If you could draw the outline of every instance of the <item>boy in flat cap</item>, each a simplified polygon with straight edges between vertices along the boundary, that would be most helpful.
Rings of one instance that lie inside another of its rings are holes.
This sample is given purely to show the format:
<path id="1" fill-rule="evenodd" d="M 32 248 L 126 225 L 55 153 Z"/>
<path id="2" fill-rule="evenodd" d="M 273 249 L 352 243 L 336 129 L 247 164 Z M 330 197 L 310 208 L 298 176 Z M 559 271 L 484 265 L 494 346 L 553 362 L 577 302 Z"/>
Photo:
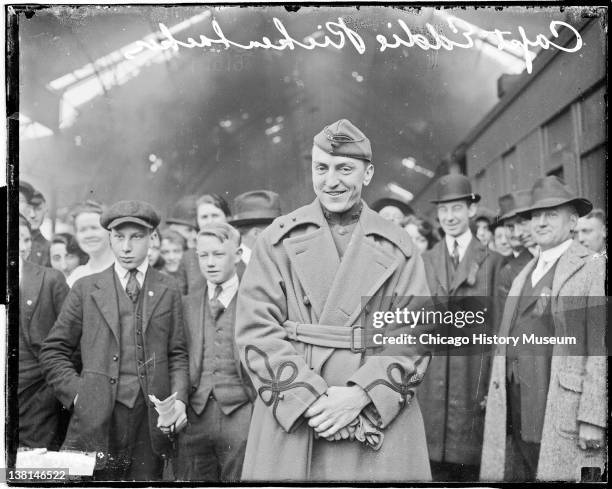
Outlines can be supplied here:
<path id="1" fill-rule="evenodd" d="M 577 196 L 554 175 L 538 179 L 532 188 L 531 205 L 518 213 L 531 221 L 533 238 L 540 247 L 540 252 L 522 269 L 513 282 L 506 301 L 499 336 L 519 337 L 517 344 L 499 345 L 495 351 L 487 399 L 481 471 L 481 479 L 487 481 L 580 481 L 583 467 L 599 468 L 602 475 L 606 465 L 607 385 L 605 338 L 606 329 L 605 274 L 606 265 L 604 256 L 595 254 L 571 238 L 578 219 L 591 211 L 593 205 L 588 200 Z M 540 338 L 574 338 L 575 345 L 561 341 L 536 346 L 523 340 L 527 334 Z"/>
<path id="2" fill-rule="evenodd" d="M 420 307 L 416 298 L 429 295 L 422 259 L 414 251 L 408 235 L 398 226 L 380 217 L 361 200 L 362 187 L 370 182 L 374 172 L 370 142 L 362 132 L 345 118 L 326 127 L 315 136 L 312 151 L 312 179 L 316 199 L 311 203 L 275 220 L 259 236 L 240 288 L 237 310 L 236 339 L 244 363 L 258 392 L 249 433 L 243 471 L 243 480 L 382 481 L 429 480 L 430 475 L 422 417 L 414 394 L 427 366 L 427 357 L 408 350 L 405 356 L 366 356 L 366 345 L 361 336 L 361 325 L 376 309 L 389 310 L 388 298 L 395 296 L 393 307 Z M 361 298 L 372 298 L 367 304 Z"/>
<path id="3" fill-rule="evenodd" d="M 63 449 L 97 453 L 95 480 L 160 480 L 163 467 L 161 456 L 168 454 L 171 444 L 168 434 L 181 424 L 185 414 L 188 384 L 188 358 L 183 333 L 181 297 L 174 280 L 149 267 L 147 257 L 150 233 L 159 223 L 159 217 L 150 204 L 138 201 L 120 201 L 101 214 L 101 226 L 110 231 L 111 248 L 115 256 L 115 263 L 106 270 L 78 280 L 70 291 L 60 315 L 43 345 L 40 356 L 48 383 L 66 408 L 74 408 Z M 176 397 L 173 416 L 166 419 L 163 426 L 158 427 L 158 415 L 149 398 L 151 394 L 163 401 L 174 393 Z M 81 375 L 74 368 L 71 357 L 79 348 L 83 366 Z"/>
<path id="4" fill-rule="evenodd" d="M 450 354 L 450 346 L 433 356 L 427 375 L 419 392 L 419 397 L 423 410 L 433 477 L 435 481 L 478 481 L 478 468 L 482 446 L 483 402 L 486 391 L 490 362 L 484 352 L 477 354 Z M 473 302 L 478 302 L 479 298 L 493 295 L 495 275 L 501 264 L 502 257 L 480 242 L 471 232 L 469 222 L 476 214 L 480 196 L 473 192 L 468 177 L 458 174 L 450 174 L 442 177 L 437 183 L 435 197 L 432 201 L 437 207 L 437 215 L 446 236 L 432 248 L 423 254 L 427 278 L 433 296 L 444 304 L 471 297 Z M 491 314 L 488 319 L 491 327 L 495 320 Z"/>

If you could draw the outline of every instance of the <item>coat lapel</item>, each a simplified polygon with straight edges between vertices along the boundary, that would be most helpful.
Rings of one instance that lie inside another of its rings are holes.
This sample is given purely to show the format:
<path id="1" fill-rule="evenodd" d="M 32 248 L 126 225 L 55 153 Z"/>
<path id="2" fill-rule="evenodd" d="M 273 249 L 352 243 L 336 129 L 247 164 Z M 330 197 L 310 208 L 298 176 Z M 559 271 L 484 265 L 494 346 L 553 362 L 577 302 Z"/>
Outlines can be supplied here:
<path id="1" fill-rule="evenodd" d="M 587 250 L 577 243 L 573 243 L 568 249 L 559 259 L 553 280 L 552 293 L 553 298 L 558 296 L 562 287 L 569 278 L 581 268 L 585 265 L 584 257 L 590 254 Z"/>
<path id="2" fill-rule="evenodd" d="M 340 263 L 339 257 L 328 226 L 324 218 L 319 204 L 316 200 L 312 206 L 313 220 L 319 227 L 317 230 L 283 240 L 283 245 L 288 255 L 289 260 L 311 304 L 316 317 L 320 317 L 324 308 Z"/>
<path id="3" fill-rule="evenodd" d="M 100 277 L 95 284 L 96 289 L 91 294 L 93 299 L 106 322 L 116 338 L 118 344 L 120 344 L 119 319 L 119 315 L 116 291 L 114 281 L 114 267 L 112 266 L 102 272 Z"/>
<path id="4" fill-rule="evenodd" d="M 26 331 L 23 333 L 28 333 L 29 328 L 33 313 L 36 309 L 38 302 L 43 281 L 44 272 L 42 268 L 36 267 L 26 261 L 23 261 L 22 270 L 22 281 L 20 289 L 20 301 L 22 305 L 22 309 L 21 314 L 23 315 L 22 322 Z"/>
<path id="5" fill-rule="evenodd" d="M 372 296 L 393 273 L 403 260 L 400 256 L 395 256 L 378 245 L 371 239 L 364 235 L 363 215 L 353 232 L 351 240 L 334 279 L 320 320 L 322 324 L 340 325 L 339 324 L 350 326 L 360 314 L 362 309 L 362 297 Z"/>
<path id="6" fill-rule="evenodd" d="M 431 267 L 430 268 L 433 272 L 434 279 L 437 283 L 438 287 L 433 286 L 431 287 L 433 295 L 444 296 L 448 295 L 448 277 L 446 269 L 446 244 L 444 240 L 442 240 L 436 244 L 432 250 L 427 254 L 431 253 L 430 258 Z"/>
<path id="7" fill-rule="evenodd" d="M 521 292 L 527 279 L 530 279 L 531 273 L 535 267 L 537 261 L 534 257 L 516 277 L 513 282 L 506 300 L 504 308 L 502 321 L 499 333 L 499 336 L 507 336 L 514 322 L 515 317 L 518 310 L 518 304 Z"/>
<path id="8" fill-rule="evenodd" d="M 141 293 L 144 293 L 143 302 L 143 334 L 146 332 L 152 316 L 156 308 L 167 289 L 167 287 L 156 275 L 160 272 L 157 272 L 150 267 L 148 267 L 147 272 Z"/>
<path id="9" fill-rule="evenodd" d="M 458 266 L 449 290 L 449 295 L 453 295 L 456 291 L 466 280 L 470 274 L 475 274 L 487 255 L 487 248 L 473 236 L 472 237 L 465 254 Z M 445 240 L 442 244 L 446 245 Z"/>

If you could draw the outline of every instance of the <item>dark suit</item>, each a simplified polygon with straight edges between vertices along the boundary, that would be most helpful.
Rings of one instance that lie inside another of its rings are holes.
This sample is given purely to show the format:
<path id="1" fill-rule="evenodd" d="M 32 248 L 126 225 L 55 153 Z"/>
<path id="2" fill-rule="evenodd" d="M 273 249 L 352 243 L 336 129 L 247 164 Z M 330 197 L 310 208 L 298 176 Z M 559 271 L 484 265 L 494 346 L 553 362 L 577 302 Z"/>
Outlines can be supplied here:
<path id="1" fill-rule="evenodd" d="M 424 418 L 429 451 L 431 461 L 474 466 L 479 464 L 482 444 L 483 414 L 481 404 L 486 393 L 490 361 L 483 348 L 477 354 L 448 355 L 448 350 L 441 350 L 432 360 L 418 395 Z M 444 302 L 448 298 L 483 297 L 492 295 L 495 275 L 502 257 L 485 246 L 473 236 L 462 259 L 454 272 L 448 272 L 450 260 L 445 240 L 440 241 L 435 247 L 423 254 L 427 279 L 433 296 Z M 477 472 L 468 475 L 467 468 L 464 476 L 477 478 Z M 435 470 L 431 471 L 436 481 Z"/>
<path id="2" fill-rule="evenodd" d="M 523 249 L 518 256 L 511 255 L 510 257 L 507 257 L 496 278 L 495 290 L 497 295 L 505 298 L 508 294 L 513 281 L 519 273 L 531 260 L 533 256 L 527 249 Z"/>
<path id="3" fill-rule="evenodd" d="M 32 240 L 32 246 L 29 261 L 36 264 L 47 267 L 50 267 L 50 247 L 51 243 L 43 236 L 39 229 L 32 230 L 31 236 Z"/>
<path id="4" fill-rule="evenodd" d="M 178 454 L 175 473 L 179 480 L 221 481 L 239 481 L 252 411 L 252 403 L 256 395 L 250 378 L 242 366 L 234 338 L 234 331 L 237 293 L 216 321 L 211 315 L 206 284 L 204 289 L 183 298 L 185 333 L 189 350 L 189 364 L 191 393 L 188 411 L 189 426 L 179 435 Z M 214 360 L 230 351 L 234 365 Z M 212 374 L 206 374 L 205 363 L 214 368 Z M 208 358 L 209 353 L 213 358 Z"/>
<path id="5" fill-rule="evenodd" d="M 70 407 L 78 393 L 63 449 L 99 452 L 97 469 L 104 467 L 109 453 L 110 424 L 114 417 L 118 383 L 120 343 L 119 308 L 115 283 L 115 272 L 113 265 L 104 271 L 81 279 L 72 288 L 60 315 L 41 349 L 41 361 L 48 381 L 64 406 Z M 147 397 L 150 393 L 163 400 L 173 393 L 186 404 L 188 392 L 188 357 L 184 339 L 180 295 L 174 280 L 149 267 L 142 288 L 142 333 L 145 363 L 138 366 L 138 374 L 143 378 L 144 398 L 147 406 L 150 442 L 153 451 L 159 455 L 168 454 L 171 447 L 170 440 L 156 427 L 157 413 Z M 69 359 L 71 354 L 80 346 L 83 365 L 82 375 L 77 374 Z"/>
<path id="6" fill-rule="evenodd" d="M 19 445 L 24 447 L 57 449 L 63 440 L 62 421 L 66 421 L 67 411 L 62 412 L 61 406 L 45 381 L 39 362 L 39 357 L 41 345 L 51 329 L 60 311 L 69 290 L 63 274 L 55 270 L 37 265 L 27 261 L 23 261 L 20 283 L 19 362 L 18 389 L 19 417 Z"/>

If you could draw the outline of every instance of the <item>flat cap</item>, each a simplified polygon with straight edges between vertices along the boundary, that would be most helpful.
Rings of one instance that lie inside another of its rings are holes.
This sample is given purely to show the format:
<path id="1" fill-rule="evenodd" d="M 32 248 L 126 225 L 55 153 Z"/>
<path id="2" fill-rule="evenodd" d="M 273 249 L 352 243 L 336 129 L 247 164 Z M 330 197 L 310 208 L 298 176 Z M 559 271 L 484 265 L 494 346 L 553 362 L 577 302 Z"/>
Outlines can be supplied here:
<path id="1" fill-rule="evenodd" d="M 371 145 L 369 140 L 362 131 L 346 119 L 342 119 L 327 126 L 319 133 L 314 138 L 314 145 L 331 155 L 336 156 L 342 156 L 361 159 L 371 163 L 372 157 Z"/>
<path id="2" fill-rule="evenodd" d="M 19 184 L 19 193 L 25 194 L 24 195 L 28 201 L 29 202 L 34 194 L 35 190 L 33 186 L 28 182 L 20 179 Z"/>
<path id="3" fill-rule="evenodd" d="M 108 230 L 125 223 L 132 223 L 140 225 L 150 229 L 156 228 L 161 219 L 151 204 L 143 201 L 130 200 L 128 201 L 121 201 L 117 202 L 111 206 L 101 215 L 100 220 L 101 226 Z"/>

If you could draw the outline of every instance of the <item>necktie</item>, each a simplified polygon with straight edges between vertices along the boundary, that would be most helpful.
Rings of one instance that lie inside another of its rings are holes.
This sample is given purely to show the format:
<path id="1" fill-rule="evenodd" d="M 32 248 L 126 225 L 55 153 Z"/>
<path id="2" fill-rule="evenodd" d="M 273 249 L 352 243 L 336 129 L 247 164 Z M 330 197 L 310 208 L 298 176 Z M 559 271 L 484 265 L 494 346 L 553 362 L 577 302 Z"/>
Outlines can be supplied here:
<path id="1" fill-rule="evenodd" d="M 139 294 L 140 290 L 140 286 L 137 280 L 136 275 L 138 271 L 137 269 L 133 269 L 129 271 L 129 277 L 126 286 L 126 292 L 129 298 L 135 303 L 138 299 Z"/>
<path id="2" fill-rule="evenodd" d="M 214 294 L 212 298 L 209 302 L 211 310 L 212 315 L 215 320 L 217 320 L 221 313 L 225 309 L 223 305 L 218 298 L 223 290 L 221 285 L 217 285 Z"/>
<path id="3" fill-rule="evenodd" d="M 454 268 L 457 268 L 459 264 L 460 260 L 459 255 L 459 248 L 458 241 L 454 240 L 452 255 L 452 261 Z"/>

